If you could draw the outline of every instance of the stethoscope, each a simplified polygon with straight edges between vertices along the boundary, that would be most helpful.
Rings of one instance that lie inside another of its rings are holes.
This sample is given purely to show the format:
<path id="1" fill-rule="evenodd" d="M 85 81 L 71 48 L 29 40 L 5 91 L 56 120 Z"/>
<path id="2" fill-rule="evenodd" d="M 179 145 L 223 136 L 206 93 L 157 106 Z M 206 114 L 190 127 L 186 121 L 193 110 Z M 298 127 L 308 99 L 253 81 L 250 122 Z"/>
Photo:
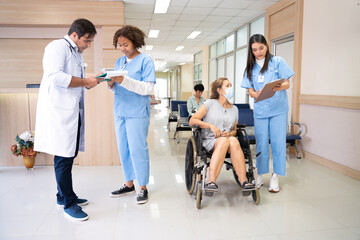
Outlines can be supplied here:
<path id="1" fill-rule="evenodd" d="M 80 66 L 81 70 L 81 77 L 85 76 L 84 75 L 83 72 L 83 67 L 81 63 L 81 59 L 79 62 L 79 59 L 76 53 L 76 51 L 75 47 L 73 47 L 71 43 L 65 38 L 63 38 L 69 45 L 70 51 L 72 54 L 74 50 L 74 54 L 78 62 L 78 64 L 76 65 Z"/>
<path id="2" fill-rule="evenodd" d="M 66 38 L 62 38 L 69 44 L 69 47 L 72 54 L 73 49 L 76 54 L 76 50 Z"/>

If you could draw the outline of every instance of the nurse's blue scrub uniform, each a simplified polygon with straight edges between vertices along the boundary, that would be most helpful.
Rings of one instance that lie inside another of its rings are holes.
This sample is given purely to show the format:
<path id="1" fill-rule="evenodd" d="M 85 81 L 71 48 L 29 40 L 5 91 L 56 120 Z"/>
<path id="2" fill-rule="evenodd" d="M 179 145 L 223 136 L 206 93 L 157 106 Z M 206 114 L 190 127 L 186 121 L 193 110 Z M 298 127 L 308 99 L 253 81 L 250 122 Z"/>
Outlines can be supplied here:
<path id="1" fill-rule="evenodd" d="M 273 169 L 275 174 L 285 176 L 286 172 L 286 140 L 287 124 L 288 102 L 286 89 L 275 93 L 276 94 L 272 97 L 254 104 L 254 123 L 256 143 L 256 152 L 261 152 L 261 155 L 257 159 L 256 163 L 259 174 L 264 174 L 269 172 L 269 136 L 270 138 L 273 160 Z M 263 89 L 264 85 L 275 80 L 283 78 L 288 79 L 294 75 L 293 71 L 281 57 L 277 56 L 274 56 L 270 59 L 267 71 L 262 74 L 260 73 L 261 68 L 256 62 L 252 71 L 252 81 L 250 81 L 245 72 L 242 82 L 241 87 L 246 88 L 252 88 L 256 91 Z"/>
<path id="2" fill-rule="evenodd" d="M 114 107 L 115 127 L 116 137 L 124 174 L 125 181 L 131 181 L 137 179 L 139 186 L 144 186 L 148 184 L 149 180 L 149 157 L 147 141 L 150 119 L 150 95 L 145 95 L 145 96 L 129 91 L 116 82 L 114 88 L 115 93 L 114 100 Z M 156 82 L 154 64 L 152 60 L 148 55 L 141 53 L 130 61 L 131 62 L 126 63 L 126 55 L 118 59 L 115 64 L 115 70 L 121 70 L 128 71 L 128 76 L 133 79 L 145 82 Z"/>

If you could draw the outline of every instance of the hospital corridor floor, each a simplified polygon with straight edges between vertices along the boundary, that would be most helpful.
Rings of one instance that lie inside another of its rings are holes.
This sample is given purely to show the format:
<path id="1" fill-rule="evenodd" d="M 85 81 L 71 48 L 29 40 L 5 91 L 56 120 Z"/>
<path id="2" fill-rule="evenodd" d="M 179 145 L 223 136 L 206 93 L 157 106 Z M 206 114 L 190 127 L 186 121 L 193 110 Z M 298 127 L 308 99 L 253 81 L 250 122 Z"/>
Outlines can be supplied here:
<path id="1" fill-rule="evenodd" d="M 295 155 L 287 153 L 287 176 L 279 178 L 281 191 L 276 194 L 268 192 L 270 174 L 264 175 L 264 185 L 260 190 L 260 205 L 254 205 L 252 198 L 243 196 L 235 182 L 232 172 L 223 167 L 218 180 L 219 192 L 212 197 L 203 196 L 202 209 L 197 209 L 195 197 L 187 193 L 184 181 L 184 167 L 186 144 L 191 132 L 181 132 L 179 144 L 173 138 L 176 123 L 172 123 L 169 132 L 167 126 L 168 108 L 160 104 L 151 110 L 151 120 L 148 141 L 151 165 L 148 204 L 136 205 L 136 194 L 128 195 L 118 198 L 111 198 L 109 193 L 124 184 L 121 166 L 82 166 L 74 165 L 73 172 L 74 189 L 78 196 L 89 200 L 89 204 L 82 208 L 89 216 L 89 220 L 84 222 L 73 222 L 65 218 L 62 209 L 56 206 L 56 185 L 53 166 L 35 166 L 33 170 L 28 170 L 23 167 L 0 167 L 0 240 L 50 240 L 101 239 L 106 240 L 127 239 L 216 240 L 240 240 L 244 239 L 269 240 L 283 240 L 318 239 L 335 240 L 360 239 L 360 181 L 356 180 L 304 158 L 297 160 Z"/>

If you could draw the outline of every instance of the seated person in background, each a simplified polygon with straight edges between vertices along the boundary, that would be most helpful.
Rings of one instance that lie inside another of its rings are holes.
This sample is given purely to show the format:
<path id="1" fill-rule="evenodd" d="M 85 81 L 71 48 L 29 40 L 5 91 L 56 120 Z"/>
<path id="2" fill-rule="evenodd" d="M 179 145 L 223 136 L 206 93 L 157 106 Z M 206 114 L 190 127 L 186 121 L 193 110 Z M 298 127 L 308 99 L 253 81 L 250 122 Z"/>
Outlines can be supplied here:
<path id="1" fill-rule="evenodd" d="M 187 102 L 187 110 L 189 114 L 189 118 L 193 116 L 194 114 L 200 107 L 203 103 L 204 102 L 204 98 L 202 97 L 201 96 L 204 90 L 204 86 L 202 84 L 198 84 L 194 86 L 194 95 L 189 98 Z"/>
<path id="2" fill-rule="evenodd" d="M 212 152 L 212 156 L 210 161 L 208 182 L 205 186 L 206 191 L 216 192 L 218 189 L 216 182 L 225 159 L 226 153 L 230 154 L 231 161 L 241 184 L 242 190 L 252 190 L 255 188 L 254 184 L 247 182 L 246 173 L 245 158 L 236 135 L 236 131 L 238 120 L 238 110 L 236 106 L 232 105 L 229 101 L 233 96 L 233 88 L 227 78 L 219 78 L 211 84 L 211 95 L 209 100 L 205 101 L 203 105 L 198 110 L 189 121 L 189 125 L 196 125 L 204 129 L 202 132 L 203 145 L 207 151 Z"/>

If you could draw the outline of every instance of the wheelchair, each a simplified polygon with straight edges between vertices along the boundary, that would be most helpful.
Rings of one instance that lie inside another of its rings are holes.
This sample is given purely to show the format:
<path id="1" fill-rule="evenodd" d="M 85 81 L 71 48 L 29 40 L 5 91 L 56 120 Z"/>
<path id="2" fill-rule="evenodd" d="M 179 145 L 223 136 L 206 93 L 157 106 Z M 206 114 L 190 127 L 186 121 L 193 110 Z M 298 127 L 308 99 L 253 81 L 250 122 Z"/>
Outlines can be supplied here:
<path id="1" fill-rule="evenodd" d="M 185 181 L 187 192 L 191 195 L 194 193 L 196 201 L 196 206 L 199 210 L 201 207 L 202 195 L 209 196 L 209 197 L 213 196 L 214 192 L 205 192 L 205 182 L 207 175 L 207 169 L 209 166 L 212 153 L 208 152 L 202 145 L 201 128 L 197 126 L 191 126 L 192 130 L 192 134 L 187 143 L 185 161 Z M 253 166 L 251 154 L 249 138 L 245 129 L 246 125 L 237 125 L 237 139 L 239 140 L 245 159 L 245 163 L 247 167 L 246 175 L 248 182 L 256 183 L 257 169 Z M 260 196 L 259 189 L 255 188 L 254 190 L 242 191 L 243 196 L 251 196 L 255 205 L 260 204 Z M 227 153 L 224 163 L 226 170 L 232 170 L 237 185 L 241 186 L 241 184 L 231 162 L 229 153 Z M 262 153 L 258 153 L 256 157 L 260 155 Z"/>

